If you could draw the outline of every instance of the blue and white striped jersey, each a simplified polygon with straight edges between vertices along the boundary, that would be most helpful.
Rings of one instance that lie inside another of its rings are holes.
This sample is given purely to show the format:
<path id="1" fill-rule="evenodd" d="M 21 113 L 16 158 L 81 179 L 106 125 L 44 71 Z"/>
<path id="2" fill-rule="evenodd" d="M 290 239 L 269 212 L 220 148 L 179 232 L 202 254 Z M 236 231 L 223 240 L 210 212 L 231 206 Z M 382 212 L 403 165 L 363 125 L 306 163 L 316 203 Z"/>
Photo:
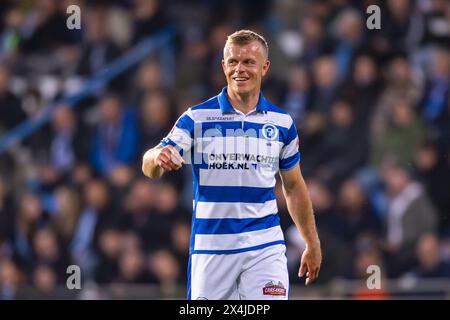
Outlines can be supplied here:
<path id="1" fill-rule="evenodd" d="M 192 163 L 194 189 L 193 196 L 193 211 L 190 247 L 191 253 L 215 253 L 219 254 L 234 253 L 259 249 L 272 245 L 284 243 L 284 238 L 280 225 L 274 189 L 277 171 L 292 169 L 300 160 L 297 131 L 292 118 L 283 110 L 269 103 L 261 93 L 256 109 L 246 115 L 232 107 L 227 97 L 226 86 L 220 94 L 196 106 L 190 108 L 179 118 L 171 131 L 161 142 L 161 146 L 172 145 L 183 155 L 187 163 Z"/>

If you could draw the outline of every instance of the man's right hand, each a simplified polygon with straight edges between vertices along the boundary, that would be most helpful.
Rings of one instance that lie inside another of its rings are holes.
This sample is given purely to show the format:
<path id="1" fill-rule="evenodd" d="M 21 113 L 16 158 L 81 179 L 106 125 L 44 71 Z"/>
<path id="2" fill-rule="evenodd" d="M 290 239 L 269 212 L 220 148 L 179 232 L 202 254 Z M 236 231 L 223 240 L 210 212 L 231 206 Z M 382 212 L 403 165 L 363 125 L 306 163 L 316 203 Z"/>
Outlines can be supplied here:
<path id="1" fill-rule="evenodd" d="M 142 168 L 143 173 L 148 177 L 154 179 L 158 179 L 162 176 L 164 172 L 169 171 L 176 170 L 180 169 L 185 160 L 179 155 L 179 153 L 174 147 L 169 145 L 164 147 L 158 146 L 149 150 L 145 153 L 143 157 Z"/>
<path id="2" fill-rule="evenodd" d="M 182 166 L 185 161 L 184 160 L 176 149 L 173 146 L 169 145 L 158 149 L 155 159 L 155 164 L 161 168 L 165 171 L 179 170 Z"/>

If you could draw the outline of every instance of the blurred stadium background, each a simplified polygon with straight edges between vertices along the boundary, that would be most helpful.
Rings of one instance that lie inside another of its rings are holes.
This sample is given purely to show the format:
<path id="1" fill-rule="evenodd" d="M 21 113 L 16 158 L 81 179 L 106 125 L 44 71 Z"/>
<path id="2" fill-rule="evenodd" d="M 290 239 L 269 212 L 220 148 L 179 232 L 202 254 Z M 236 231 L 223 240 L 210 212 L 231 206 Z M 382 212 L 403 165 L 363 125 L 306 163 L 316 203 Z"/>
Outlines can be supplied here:
<path id="1" fill-rule="evenodd" d="M 219 64 L 226 35 L 245 27 L 266 35 L 270 47 L 271 71 L 262 88 L 267 97 L 290 112 L 299 126 L 303 170 L 312 198 L 324 256 L 320 279 L 308 289 L 297 276 L 300 253 L 304 245 L 290 219 L 278 185 L 277 189 L 282 226 L 286 236 L 292 299 L 425 298 L 450 299 L 450 3 L 445 0 L 398 0 L 376 1 L 326 0 L 226 0 L 113 0 L 107 1 L 1 0 L 0 11 L 0 299 L 126 299 L 143 298 L 162 299 L 185 298 L 192 195 L 190 166 L 155 183 L 143 177 L 140 170 L 141 155 L 149 148 L 158 143 L 185 109 L 219 92 L 226 83 Z M 81 266 L 82 290 L 66 289 L 66 268 L 73 263 Z M 367 30 L 365 9 L 372 3 L 381 6 L 381 30 Z M 382 273 L 382 290 L 366 290 L 368 265 L 380 265 Z M 68 30 L 66 8 L 72 4 L 81 6 L 81 30 Z"/>

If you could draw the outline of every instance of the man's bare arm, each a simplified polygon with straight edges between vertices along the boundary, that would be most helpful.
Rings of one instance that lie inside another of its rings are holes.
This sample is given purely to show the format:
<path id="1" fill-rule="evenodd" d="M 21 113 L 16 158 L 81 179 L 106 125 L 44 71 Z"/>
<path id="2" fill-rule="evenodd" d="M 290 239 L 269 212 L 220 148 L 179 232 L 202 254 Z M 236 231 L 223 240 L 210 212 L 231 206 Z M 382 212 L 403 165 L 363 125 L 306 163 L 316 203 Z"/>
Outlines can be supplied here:
<path id="1" fill-rule="evenodd" d="M 316 228 L 312 205 L 306 184 L 301 173 L 299 164 L 290 170 L 286 171 L 280 171 L 283 184 L 283 190 L 286 200 L 288 210 L 296 226 L 306 243 L 306 248 L 302 256 L 299 274 L 300 278 L 306 273 L 307 278 L 306 283 L 307 285 L 315 280 L 318 276 L 320 270 L 320 266 L 322 258 L 321 253 L 320 242 Z"/>
<path id="2" fill-rule="evenodd" d="M 158 179 L 167 171 L 177 170 L 181 168 L 181 167 L 184 162 L 184 160 L 173 146 L 170 145 L 163 147 L 159 145 L 151 149 L 150 149 L 144 154 L 142 162 L 142 171 L 144 175 L 152 179 Z"/>

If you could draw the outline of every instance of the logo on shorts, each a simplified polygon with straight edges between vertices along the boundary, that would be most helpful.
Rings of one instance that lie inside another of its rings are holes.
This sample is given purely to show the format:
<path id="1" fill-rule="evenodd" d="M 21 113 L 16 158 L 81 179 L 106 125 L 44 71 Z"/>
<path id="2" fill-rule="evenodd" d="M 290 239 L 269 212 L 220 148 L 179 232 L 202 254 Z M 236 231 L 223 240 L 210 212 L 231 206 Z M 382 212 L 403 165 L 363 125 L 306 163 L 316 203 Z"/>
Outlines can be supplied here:
<path id="1" fill-rule="evenodd" d="M 271 281 L 267 283 L 266 284 L 263 289 L 263 295 L 269 295 L 282 296 L 286 296 L 286 290 L 284 286 L 280 280 L 276 285 L 274 281 Z"/>
<path id="2" fill-rule="evenodd" d="M 271 124 L 265 124 L 262 128 L 262 134 L 266 139 L 271 141 L 275 140 L 278 136 L 278 129 L 275 125 Z"/>

